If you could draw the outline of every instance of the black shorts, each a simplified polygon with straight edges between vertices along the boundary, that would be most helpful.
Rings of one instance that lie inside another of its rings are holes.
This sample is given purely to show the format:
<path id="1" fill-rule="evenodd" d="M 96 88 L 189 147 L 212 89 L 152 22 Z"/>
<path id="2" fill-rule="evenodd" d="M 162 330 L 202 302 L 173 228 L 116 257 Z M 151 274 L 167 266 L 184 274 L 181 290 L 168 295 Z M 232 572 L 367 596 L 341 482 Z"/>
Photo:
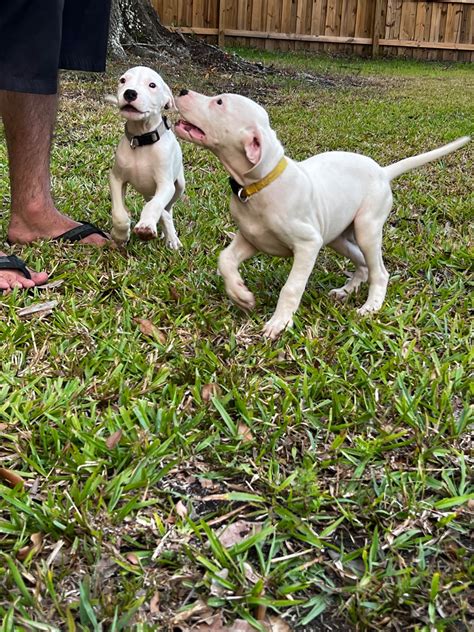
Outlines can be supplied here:
<path id="1" fill-rule="evenodd" d="M 58 69 L 64 69 L 100 72 L 105 70 L 108 31 L 111 0 L 0 0 L 0 90 L 42 94 L 53 94 L 57 93 Z"/>

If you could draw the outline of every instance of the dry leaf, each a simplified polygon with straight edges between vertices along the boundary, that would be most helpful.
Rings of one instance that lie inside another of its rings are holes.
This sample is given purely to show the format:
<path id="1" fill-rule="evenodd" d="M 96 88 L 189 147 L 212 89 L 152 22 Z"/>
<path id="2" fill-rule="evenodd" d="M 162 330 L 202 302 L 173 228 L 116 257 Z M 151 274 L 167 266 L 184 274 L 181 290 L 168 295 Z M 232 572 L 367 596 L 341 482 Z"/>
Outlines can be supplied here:
<path id="1" fill-rule="evenodd" d="M 0 432 L 2 432 L 8 428 L 8 424 L 0 423 Z"/>
<path id="2" fill-rule="evenodd" d="M 42 285 L 38 286 L 37 285 L 35 289 L 45 290 L 46 289 L 54 289 L 59 287 L 64 283 L 64 279 L 57 279 L 59 280 L 49 282 L 49 283 Z"/>
<path id="3" fill-rule="evenodd" d="M 23 478 L 19 475 L 12 471 L 5 468 L 0 468 L 0 479 L 2 479 L 9 483 L 13 488 L 17 485 L 23 486 L 25 482 Z"/>
<path id="4" fill-rule="evenodd" d="M 228 593 L 228 588 L 224 587 L 217 578 L 227 579 L 229 572 L 228 568 L 225 568 L 220 570 L 220 571 L 216 573 L 217 577 L 213 577 L 211 581 L 210 594 L 214 596 L 222 597 L 227 591 Z"/>
<path id="5" fill-rule="evenodd" d="M 194 618 L 200 617 L 202 619 L 206 614 L 209 618 L 213 614 L 209 607 L 202 600 L 198 600 L 190 607 L 178 613 L 171 621 L 172 625 L 176 625 L 189 620 L 189 619 Z"/>
<path id="6" fill-rule="evenodd" d="M 56 300 L 46 302 L 42 303 L 38 303 L 25 308 L 23 308 L 18 311 L 18 315 L 21 317 L 32 315 L 37 315 L 37 316 L 50 314 L 57 305 L 58 301 Z"/>
<path id="7" fill-rule="evenodd" d="M 32 551 L 35 554 L 40 550 L 42 543 L 43 538 L 41 533 L 33 533 L 30 538 L 32 545 L 28 545 L 21 548 L 17 553 L 17 559 L 24 561 Z"/>
<path id="8" fill-rule="evenodd" d="M 244 423 L 243 422 L 239 422 L 237 429 L 238 433 L 242 438 L 244 443 L 253 441 L 254 438 L 251 431 L 248 426 Z"/>
<path id="9" fill-rule="evenodd" d="M 163 332 L 158 329 L 149 319 L 136 318 L 132 319 L 139 325 L 139 329 L 144 335 L 157 338 L 161 344 L 165 344 L 166 340 L 166 337 Z"/>
<path id="10" fill-rule="evenodd" d="M 133 565 L 138 565 L 140 564 L 139 559 L 135 553 L 131 552 L 126 555 L 126 559 Z"/>
<path id="11" fill-rule="evenodd" d="M 201 487 L 205 489 L 213 489 L 219 486 L 215 484 L 215 482 L 210 479 L 204 478 L 200 478 L 199 481 Z"/>
<path id="12" fill-rule="evenodd" d="M 281 618 L 277 616 L 270 616 L 265 622 L 265 626 L 268 630 L 268 632 L 291 632 L 291 628 L 288 623 Z"/>
<path id="13" fill-rule="evenodd" d="M 33 545 L 37 547 L 41 546 L 43 539 L 42 533 L 40 532 L 36 532 L 38 533 L 33 533 L 30 538 L 33 543 Z"/>
<path id="14" fill-rule="evenodd" d="M 239 520 L 223 529 L 218 536 L 218 538 L 222 545 L 227 548 L 231 547 L 236 544 L 241 542 L 246 539 L 249 535 L 253 535 L 261 530 L 261 524 L 253 523 L 243 520 Z"/>
<path id="15" fill-rule="evenodd" d="M 188 511 L 186 507 L 182 502 L 180 499 L 175 506 L 175 510 L 178 516 L 182 517 L 180 518 L 184 518 L 188 515 Z"/>
<path id="16" fill-rule="evenodd" d="M 243 568 L 246 579 L 249 580 L 252 584 L 256 584 L 261 578 L 254 570 L 252 566 L 249 563 L 245 562 L 243 564 Z"/>
<path id="17" fill-rule="evenodd" d="M 18 550 L 16 557 L 18 559 L 23 562 L 27 557 L 29 553 L 32 549 L 33 547 L 30 545 L 26 545 Z"/>
<path id="18" fill-rule="evenodd" d="M 107 438 L 106 443 L 106 447 L 110 450 L 111 450 L 117 446 L 121 439 L 122 435 L 122 430 L 119 429 Z"/>
<path id="19" fill-rule="evenodd" d="M 170 294 L 174 301 L 179 302 L 180 298 L 180 296 L 176 289 L 173 287 L 171 287 L 170 290 Z"/>
<path id="20" fill-rule="evenodd" d="M 151 614 L 155 614 L 159 612 L 160 593 L 158 591 L 156 592 L 155 592 L 151 600 L 150 601 L 149 609 Z"/>
<path id="21" fill-rule="evenodd" d="M 46 566 L 49 567 L 54 563 L 60 552 L 65 543 L 64 540 L 60 539 L 55 545 L 52 551 L 48 557 L 46 561 Z"/>
<path id="22" fill-rule="evenodd" d="M 229 494 L 227 493 L 223 493 L 221 494 L 213 494 L 208 496 L 200 497 L 199 496 L 199 500 L 202 500 L 203 502 L 218 501 L 228 501 L 229 499 Z"/>
<path id="23" fill-rule="evenodd" d="M 219 385 L 214 383 L 205 384 L 202 388 L 201 393 L 202 400 L 207 403 L 214 397 L 218 397 L 221 392 Z"/>
<path id="24" fill-rule="evenodd" d="M 211 617 L 205 618 L 207 620 L 191 627 L 192 632 L 225 632 L 229 629 L 224 626 L 222 619 L 222 613 L 216 613 Z"/>
<path id="25" fill-rule="evenodd" d="M 246 620 L 236 619 L 233 624 L 229 627 L 225 628 L 226 632 L 255 632 L 255 628 L 248 623 Z"/>

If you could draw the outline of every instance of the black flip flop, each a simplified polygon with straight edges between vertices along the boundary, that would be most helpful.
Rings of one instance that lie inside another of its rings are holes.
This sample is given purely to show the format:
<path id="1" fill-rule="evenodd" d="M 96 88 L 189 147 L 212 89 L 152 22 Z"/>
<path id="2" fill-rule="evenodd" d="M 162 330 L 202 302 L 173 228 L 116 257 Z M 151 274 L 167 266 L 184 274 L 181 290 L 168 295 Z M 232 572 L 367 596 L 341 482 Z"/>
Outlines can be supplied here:
<path id="1" fill-rule="evenodd" d="M 25 264 L 23 260 L 14 255 L 5 256 L 1 255 L 0 258 L 0 270 L 15 270 L 21 272 L 27 279 L 31 279 L 31 275 Z"/>
<path id="2" fill-rule="evenodd" d="M 72 243 L 73 242 L 79 241 L 91 235 L 96 234 L 103 237 L 109 241 L 109 238 L 101 229 L 90 223 L 85 222 L 81 222 L 79 226 L 73 228 L 54 238 L 53 237 L 53 241 L 63 241 Z"/>

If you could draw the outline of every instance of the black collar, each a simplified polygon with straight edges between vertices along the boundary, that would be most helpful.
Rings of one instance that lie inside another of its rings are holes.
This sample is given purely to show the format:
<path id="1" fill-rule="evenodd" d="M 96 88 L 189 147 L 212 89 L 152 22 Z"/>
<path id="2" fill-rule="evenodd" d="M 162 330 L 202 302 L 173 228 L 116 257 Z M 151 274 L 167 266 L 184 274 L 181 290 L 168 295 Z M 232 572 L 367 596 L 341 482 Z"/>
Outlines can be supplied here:
<path id="1" fill-rule="evenodd" d="M 230 177 L 229 178 L 229 184 L 231 188 L 233 193 L 238 196 L 243 187 L 243 186 L 238 183 L 234 178 Z"/>
<path id="2" fill-rule="evenodd" d="M 130 147 L 135 150 L 137 147 L 149 145 L 153 144 L 159 141 L 163 134 L 171 128 L 170 124 L 169 124 L 167 119 L 164 115 L 160 124 L 155 130 L 141 135 L 132 135 L 128 130 L 125 124 L 125 135 L 130 142 Z"/>

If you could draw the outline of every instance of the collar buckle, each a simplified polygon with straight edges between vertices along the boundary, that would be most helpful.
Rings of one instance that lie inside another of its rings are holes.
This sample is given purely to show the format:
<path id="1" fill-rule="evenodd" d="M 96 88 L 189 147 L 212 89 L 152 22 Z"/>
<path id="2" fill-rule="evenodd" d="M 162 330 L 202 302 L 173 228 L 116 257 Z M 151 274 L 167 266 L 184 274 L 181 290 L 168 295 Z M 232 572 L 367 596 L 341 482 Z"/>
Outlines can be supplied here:
<path id="1" fill-rule="evenodd" d="M 245 204 L 246 203 L 248 202 L 249 196 L 245 193 L 244 188 L 245 187 L 240 187 L 237 192 L 237 196 L 241 202 Z"/>
<path id="2" fill-rule="evenodd" d="M 125 134 L 129 142 L 131 149 L 134 150 L 138 147 L 149 145 L 153 144 L 159 141 L 162 135 L 167 131 L 171 129 L 171 126 L 168 121 L 166 117 L 163 116 L 162 121 L 158 127 L 154 130 L 140 135 L 133 136 L 128 130 L 125 124 Z"/>

